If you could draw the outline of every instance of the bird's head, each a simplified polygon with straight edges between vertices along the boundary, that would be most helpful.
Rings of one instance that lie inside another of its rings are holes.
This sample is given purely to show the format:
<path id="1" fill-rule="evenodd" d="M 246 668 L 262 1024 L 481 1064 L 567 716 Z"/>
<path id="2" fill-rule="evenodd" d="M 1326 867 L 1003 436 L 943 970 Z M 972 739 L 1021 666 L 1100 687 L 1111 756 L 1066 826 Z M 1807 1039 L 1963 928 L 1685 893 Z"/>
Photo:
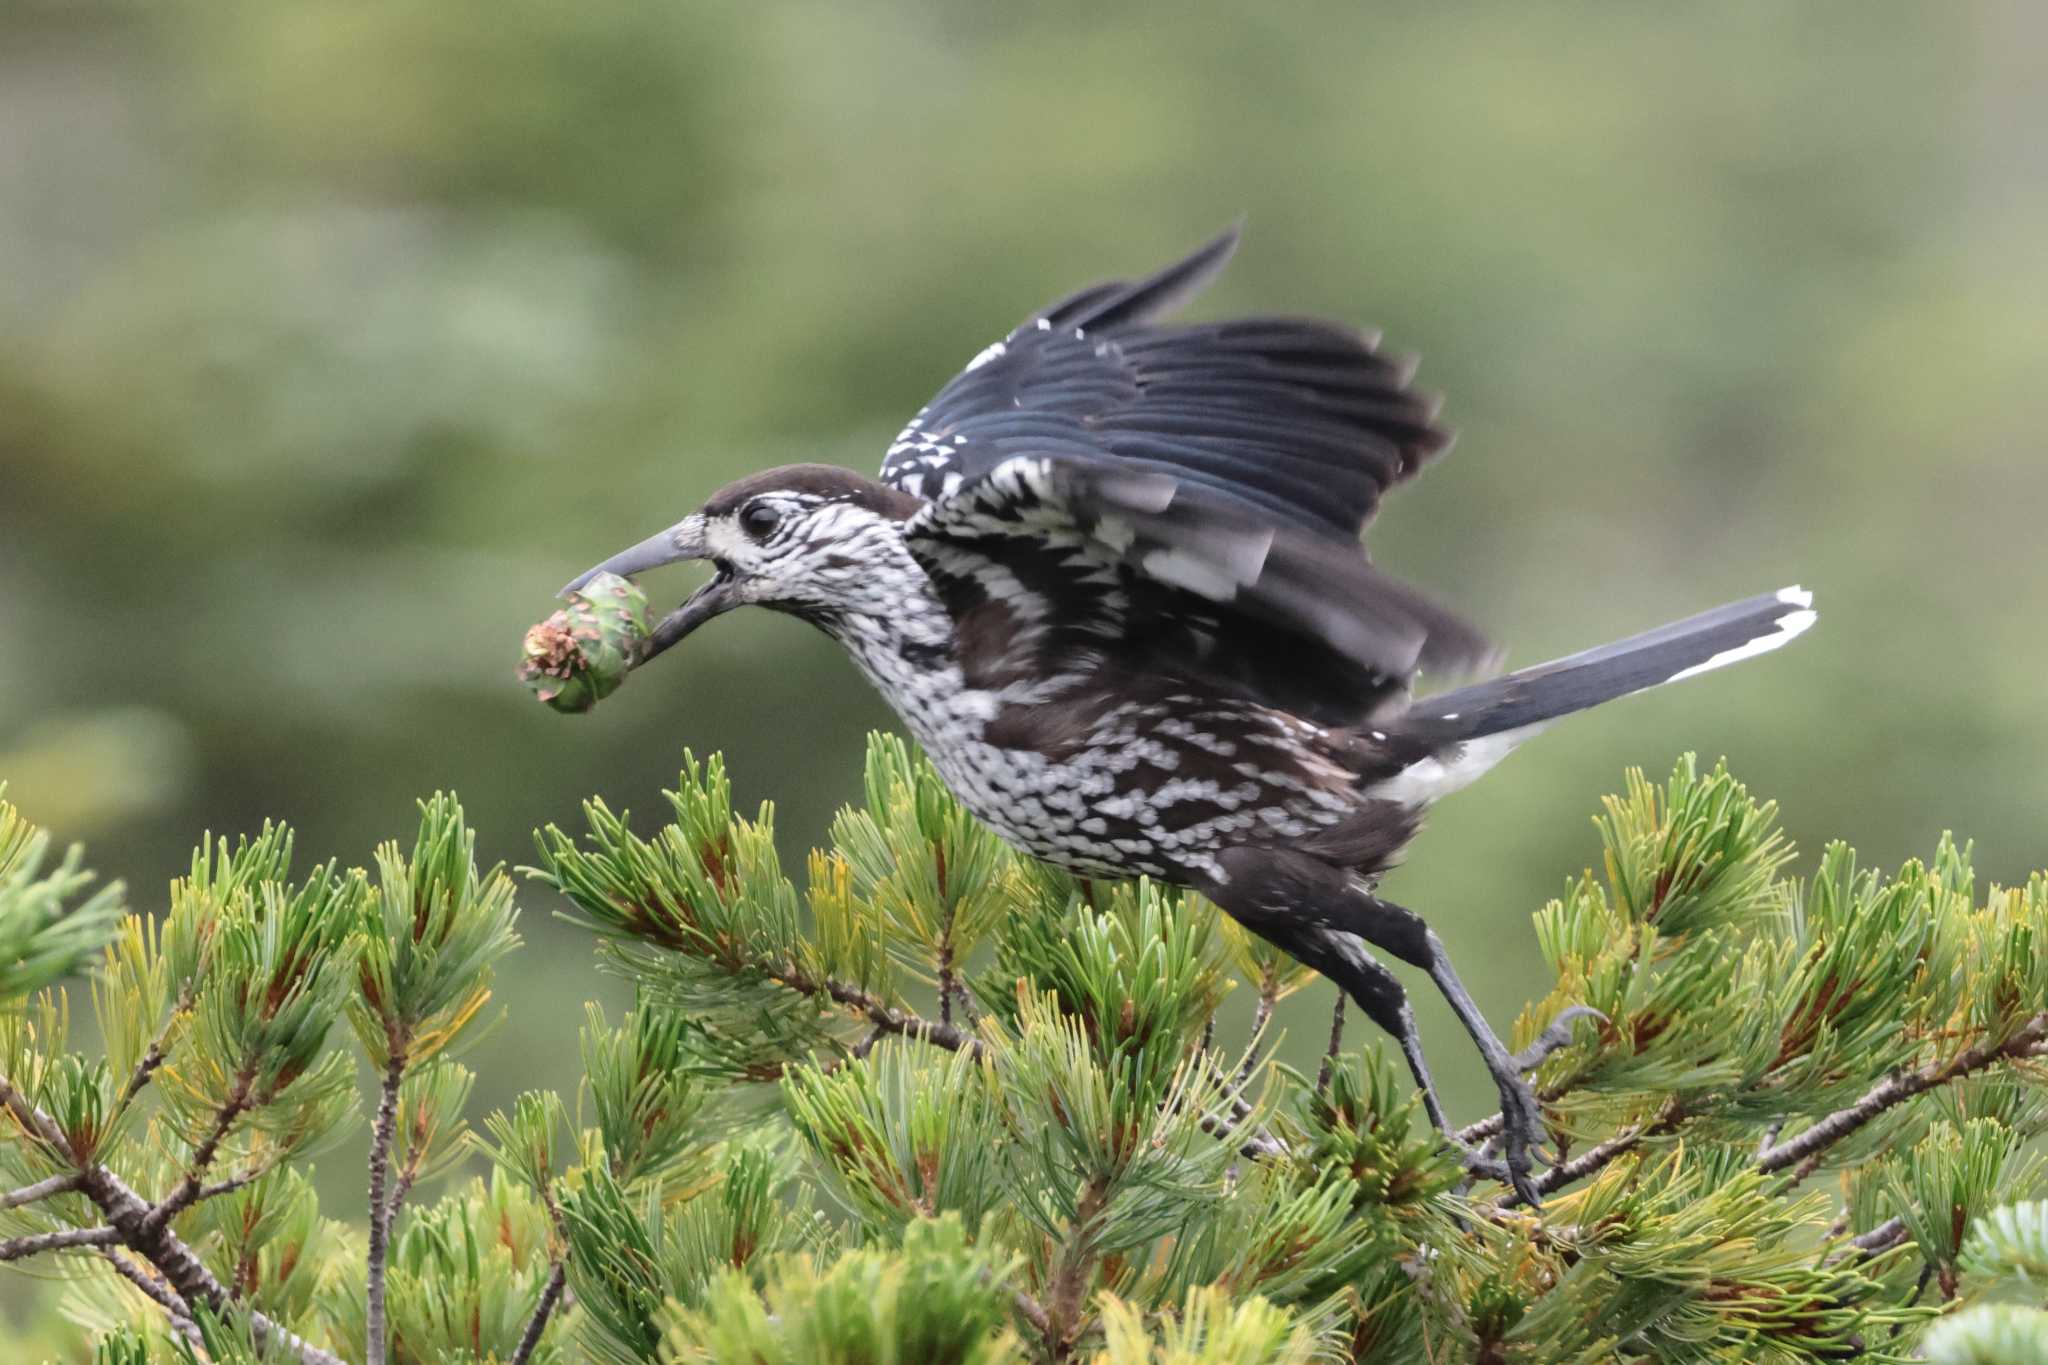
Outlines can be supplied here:
<path id="1" fill-rule="evenodd" d="M 901 524 L 922 501 L 846 469 L 823 465 L 793 465 L 762 472 L 727 485 L 681 521 L 591 568 L 564 588 L 566 594 L 603 571 L 629 577 L 675 561 L 707 560 L 715 567 L 714 577 L 654 627 L 639 663 L 675 644 L 705 622 L 741 605 L 760 605 L 802 616 L 829 627 L 836 617 L 855 612 L 887 613 L 892 594 L 901 594 L 902 585 L 889 583 L 895 571 L 912 566 L 902 545 Z"/>

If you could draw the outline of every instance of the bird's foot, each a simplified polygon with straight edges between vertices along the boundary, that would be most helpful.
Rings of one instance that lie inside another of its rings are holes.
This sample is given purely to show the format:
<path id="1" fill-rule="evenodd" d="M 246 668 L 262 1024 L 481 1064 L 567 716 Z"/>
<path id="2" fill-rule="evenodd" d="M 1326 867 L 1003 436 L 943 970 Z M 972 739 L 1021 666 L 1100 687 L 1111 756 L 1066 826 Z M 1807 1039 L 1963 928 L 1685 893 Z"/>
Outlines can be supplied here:
<path id="1" fill-rule="evenodd" d="M 1510 1185 L 1520 1201 L 1533 1209 L 1540 1206 L 1541 1195 L 1533 1174 L 1534 1161 L 1539 1158 L 1547 1165 L 1555 1165 L 1555 1158 L 1540 1145 L 1546 1132 L 1538 1099 L 1525 1077 L 1556 1051 L 1570 1043 L 1574 1023 L 1581 1018 L 1594 1018 L 1606 1023 L 1606 1015 L 1588 1006 L 1573 1006 L 1563 1011 L 1526 1050 L 1503 1059 L 1505 1066 L 1489 1066 L 1501 1096 L 1502 1125 L 1497 1138 L 1478 1151 L 1467 1154 L 1467 1168 L 1476 1174 Z M 1497 1159 L 1491 1155 L 1497 1141 L 1502 1155 Z"/>
<path id="2" fill-rule="evenodd" d="M 1511 1073 L 1494 1075 L 1501 1098 L 1502 1127 L 1499 1136 L 1501 1159 L 1480 1158 L 1473 1168 L 1478 1173 L 1510 1185 L 1519 1199 L 1533 1209 L 1540 1206 L 1541 1196 L 1533 1175 L 1533 1159 L 1541 1150 L 1539 1144 L 1545 1132 L 1540 1106 L 1532 1088 L 1520 1075 Z"/>
<path id="3" fill-rule="evenodd" d="M 1535 1070 L 1554 1053 L 1572 1042 L 1573 1024 L 1581 1018 L 1592 1018 L 1605 1025 L 1610 1020 L 1604 1013 L 1590 1006 L 1575 1005 L 1562 1010 L 1529 1047 L 1511 1057 L 1511 1061 L 1516 1071 L 1525 1075 Z"/>
<path id="4" fill-rule="evenodd" d="M 1532 1174 L 1536 1157 L 1551 1165 L 1551 1160 L 1540 1144 L 1545 1131 L 1540 1106 L 1532 1088 L 1519 1075 L 1495 1073 L 1501 1099 L 1501 1127 L 1477 1147 L 1466 1146 L 1453 1138 L 1452 1145 L 1459 1149 L 1468 1178 L 1484 1179 L 1511 1186 L 1520 1201 L 1534 1208 L 1541 1200 Z"/>

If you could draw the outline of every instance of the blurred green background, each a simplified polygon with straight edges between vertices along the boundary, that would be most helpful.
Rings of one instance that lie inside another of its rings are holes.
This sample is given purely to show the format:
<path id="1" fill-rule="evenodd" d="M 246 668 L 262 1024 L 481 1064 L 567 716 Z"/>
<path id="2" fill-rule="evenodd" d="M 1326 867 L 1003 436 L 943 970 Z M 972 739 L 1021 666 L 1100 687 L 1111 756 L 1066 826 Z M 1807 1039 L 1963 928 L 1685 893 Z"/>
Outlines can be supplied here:
<path id="1" fill-rule="evenodd" d="M 1081 3 L 988 10 L 920 3 L 716 5 L 620 0 L 364 0 L 162 6 L 17 2 L 0 12 L 0 771 L 11 797 L 155 906 L 197 835 L 288 817 L 305 853 L 366 859 L 375 840 L 410 830 L 416 795 L 458 789 L 496 857 L 526 859 L 529 831 L 597 792 L 653 822 L 684 745 L 727 752 L 744 802 L 773 797 L 792 854 L 856 791 L 863 731 L 892 721 L 825 639 L 764 612 L 723 621 L 587 718 L 545 712 L 511 678 L 520 635 L 569 575 L 673 520 L 731 476 L 792 459 L 873 467 L 893 431 L 964 361 L 1035 305 L 1097 277 L 1148 269 L 1246 214 L 1245 248 L 1198 312 L 1291 309 L 1380 326 L 1447 398 L 1459 450 L 1393 499 L 1371 537 L 1379 561 L 1465 608 L 1524 664 L 1794 580 L 1819 592 L 1820 627 L 1784 655 L 1573 721 L 1443 808 L 1389 893 L 1429 913 L 1500 1024 L 1543 985 L 1527 915 L 1598 853 L 1588 817 L 1628 763 L 1661 775 L 1689 747 L 1778 798 L 1804 851 L 1843 836 L 1880 864 L 1929 850 L 1945 826 L 1977 838 L 1980 872 L 2009 881 L 2046 862 L 2048 386 L 2048 11 L 2032 5 L 1283 5 L 1119 15 Z M 538 890 L 499 995 L 508 1017 L 476 1055 L 481 1107 L 530 1085 L 571 1085 L 580 1000 L 616 992 Z M 1461 1117 L 1490 1106 L 1485 1078 L 1428 990 L 1423 1022 Z M 1290 1005 L 1291 1050 L 1307 1056 L 1325 1027 L 1322 989 Z"/>

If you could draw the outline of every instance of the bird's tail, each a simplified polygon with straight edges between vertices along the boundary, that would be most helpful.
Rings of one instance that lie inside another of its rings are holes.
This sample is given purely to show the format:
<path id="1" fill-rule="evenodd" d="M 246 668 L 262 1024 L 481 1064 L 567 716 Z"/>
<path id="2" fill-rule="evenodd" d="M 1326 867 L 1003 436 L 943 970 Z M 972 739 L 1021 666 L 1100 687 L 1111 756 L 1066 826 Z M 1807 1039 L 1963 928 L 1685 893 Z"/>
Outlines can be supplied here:
<path id="1" fill-rule="evenodd" d="M 1421 699 L 1395 721 L 1404 737 L 1423 742 L 1437 756 L 1394 779 L 1402 796 L 1432 800 L 1472 780 L 1547 722 L 1628 694 L 1700 674 L 1777 649 L 1809 628 L 1816 619 L 1811 593 L 1795 586 L 1730 604 L 1625 639 L 1473 685 Z"/>

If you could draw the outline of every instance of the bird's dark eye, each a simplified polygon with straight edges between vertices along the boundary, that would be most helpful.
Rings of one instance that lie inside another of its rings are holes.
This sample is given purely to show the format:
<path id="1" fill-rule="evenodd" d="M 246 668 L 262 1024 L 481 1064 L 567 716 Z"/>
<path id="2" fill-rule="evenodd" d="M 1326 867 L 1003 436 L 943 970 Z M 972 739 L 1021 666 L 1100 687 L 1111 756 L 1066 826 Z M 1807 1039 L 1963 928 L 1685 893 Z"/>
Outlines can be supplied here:
<path id="1" fill-rule="evenodd" d="M 740 514 L 739 521 L 742 529 L 755 540 L 764 540 L 781 521 L 781 512 L 771 504 L 756 502 L 745 507 Z"/>

